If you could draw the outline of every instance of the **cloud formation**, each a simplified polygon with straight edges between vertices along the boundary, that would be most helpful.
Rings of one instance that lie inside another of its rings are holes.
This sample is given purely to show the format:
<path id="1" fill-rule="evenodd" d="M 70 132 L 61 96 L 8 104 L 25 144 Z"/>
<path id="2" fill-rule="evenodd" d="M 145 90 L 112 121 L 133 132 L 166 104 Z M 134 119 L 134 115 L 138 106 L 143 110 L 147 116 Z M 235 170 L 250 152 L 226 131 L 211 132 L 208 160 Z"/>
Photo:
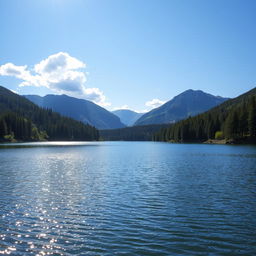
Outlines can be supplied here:
<path id="1" fill-rule="evenodd" d="M 74 70 L 86 67 L 85 63 L 84 63 L 64 52 L 60 52 L 58 53 L 50 56 L 46 59 L 35 65 L 35 71 L 40 74 L 48 74 L 59 73 L 60 71 L 69 70 Z"/>
<path id="2" fill-rule="evenodd" d="M 20 79 L 25 80 L 25 79 L 29 79 L 31 75 L 30 76 L 30 72 L 27 70 L 27 66 L 17 66 L 11 63 L 7 63 L 1 66 L 0 67 L 0 75 L 3 76 L 13 76 Z"/>
<path id="3" fill-rule="evenodd" d="M 119 110 L 132 110 L 129 106 L 125 104 L 126 105 L 121 105 L 123 106 L 113 108 L 112 111 Z"/>
<path id="4" fill-rule="evenodd" d="M 162 101 L 158 99 L 152 99 L 151 101 L 147 101 L 145 104 L 145 106 L 152 108 L 150 109 L 156 108 L 164 104 L 166 101 Z"/>
<path id="5" fill-rule="evenodd" d="M 46 87 L 51 90 L 59 94 L 65 94 L 76 97 L 90 100 L 102 106 L 108 106 L 112 104 L 106 102 L 106 98 L 102 91 L 97 88 L 86 88 L 85 84 L 87 80 L 85 72 L 83 70 L 86 66 L 86 64 L 64 52 L 59 52 L 59 53 L 51 55 L 37 64 L 30 70 L 26 65 L 22 66 L 17 66 L 12 63 L 7 63 L 1 66 L 0 67 L 0 76 L 12 76 L 24 81 L 22 81 L 19 86 L 21 87 L 25 86 Z"/>
<path id="6" fill-rule="evenodd" d="M 153 99 L 151 100 L 146 102 L 145 105 L 148 108 L 144 109 L 136 110 L 132 108 L 131 108 L 127 105 L 125 105 L 118 107 L 113 108 L 112 111 L 119 110 L 130 110 L 134 111 L 138 113 L 144 113 L 149 112 L 149 111 L 162 105 L 167 102 L 165 101 L 164 101 L 157 99 Z"/>

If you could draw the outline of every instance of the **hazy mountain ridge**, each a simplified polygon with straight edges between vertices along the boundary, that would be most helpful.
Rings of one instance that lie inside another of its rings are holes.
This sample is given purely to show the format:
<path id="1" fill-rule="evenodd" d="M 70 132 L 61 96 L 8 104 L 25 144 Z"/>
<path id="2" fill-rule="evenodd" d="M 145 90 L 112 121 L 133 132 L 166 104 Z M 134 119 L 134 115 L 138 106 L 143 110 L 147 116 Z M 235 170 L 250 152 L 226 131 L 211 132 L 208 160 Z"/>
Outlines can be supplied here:
<path id="1" fill-rule="evenodd" d="M 202 113 L 222 103 L 229 99 L 218 96 L 214 96 L 210 94 L 204 92 L 200 90 L 194 90 L 190 89 L 183 92 L 161 106 L 157 108 L 152 110 L 145 114 L 136 121 L 134 125 L 158 124 L 165 123 L 173 123 L 180 120 L 184 119 L 190 116 L 194 116 L 200 113 Z"/>
<path id="2" fill-rule="evenodd" d="M 110 129 L 121 128 L 126 127 L 120 120 L 117 116 L 96 104 L 90 101 L 82 99 L 79 99 L 65 95 L 47 95 L 43 97 L 35 95 L 23 95 L 28 99 L 38 105 L 45 108 L 49 108 L 63 115 L 70 117 L 74 119 L 94 126 L 98 129 Z"/>
<path id="3" fill-rule="evenodd" d="M 122 123 L 123 123 L 128 126 L 133 126 L 136 121 L 143 115 L 143 113 L 139 113 L 128 109 L 120 109 L 118 110 L 112 111 L 112 113 L 119 117 Z"/>

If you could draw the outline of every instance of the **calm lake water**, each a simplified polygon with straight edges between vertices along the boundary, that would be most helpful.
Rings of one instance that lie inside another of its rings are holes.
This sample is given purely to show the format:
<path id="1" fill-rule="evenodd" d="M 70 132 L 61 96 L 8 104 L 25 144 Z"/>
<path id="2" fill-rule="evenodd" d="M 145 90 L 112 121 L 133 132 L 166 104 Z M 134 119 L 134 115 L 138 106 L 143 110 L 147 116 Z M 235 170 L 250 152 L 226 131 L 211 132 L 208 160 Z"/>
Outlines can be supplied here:
<path id="1" fill-rule="evenodd" d="M 72 255 L 120 255 L 124 256 L 143 255 L 155 256 L 168 255 L 244 255 L 256 255 L 256 146 L 199 145 L 195 144 L 174 144 L 147 142 L 93 142 L 91 143 L 34 143 L 0 146 L 0 254 L 23 255 Z"/>

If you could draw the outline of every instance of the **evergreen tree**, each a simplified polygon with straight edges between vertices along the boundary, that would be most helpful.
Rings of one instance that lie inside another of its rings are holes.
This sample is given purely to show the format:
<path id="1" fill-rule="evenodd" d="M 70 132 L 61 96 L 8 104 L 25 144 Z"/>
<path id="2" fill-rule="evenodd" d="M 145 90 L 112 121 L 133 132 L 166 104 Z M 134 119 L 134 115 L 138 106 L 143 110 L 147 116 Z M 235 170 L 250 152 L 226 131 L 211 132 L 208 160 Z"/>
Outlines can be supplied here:
<path id="1" fill-rule="evenodd" d="M 7 133 L 7 127 L 6 123 L 4 119 L 0 119 L 0 139 L 6 135 Z"/>
<path id="2" fill-rule="evenodd" d="M 246 105 L 244 102 L 241 108 L 238 113 L 239 113 L 238 120 L 239 118 L 238 127 L 238 133 L 240 137 L 243 137 L 247 135 L 248 133 L 248 112 L 246 106 Z"/>
<path id="3" fill-rule="evenodd" d="M 9 135 L 13 134 L 12 139 L 13 137 L 17 140 L 25 141 L 42 139 L 55 140 L 98 140 L 99 136 L 98 130 L 94 127 L 79 122 L 67 117 L 64 117 L 59 114 L 51 111 L 53 110 L 40 108 L 25 98 L 15 94 L 5 88 L 0 86 L 0 139 L 3 140 L 4 135 L 8 134 Z"/>
<path id="4" fill-rule="evenodd" d="M 168 134 L 168 140 L 172 140 L 177 142 L 184 141 L 203 141 L 209 139 L 214 139 L 217 133 L 217 138 L 221 138 L 239 140 L 244 140 L 254 142 L 256 135 L 256 88 L 234 99 L 229 100 L 207 112 L 185 120 L 180 121 L 158 132 L 154 138 L 157 140 L 163 140 L 163 134 Z M 248 140 L 249 136 L 253 139 Z"/>
<path id="5" fill-rule="evenodd" d="M 251 137 L 255 137 L 256 135 L 256 103 L 255 96 L 251 98 L 249 105 L 249 109 L 248 122 L 249 134 Z"/>
<path id="6" fill-rule="evenodd" d="M 225 124 L 225 132 L 226 138 L 231 139 L 231 138 L 235 138 L 237 134 L 239 124 L 238 119 L 238 115 L 236 111 L 232 111 L 228 116 L 226 121 Z"/>

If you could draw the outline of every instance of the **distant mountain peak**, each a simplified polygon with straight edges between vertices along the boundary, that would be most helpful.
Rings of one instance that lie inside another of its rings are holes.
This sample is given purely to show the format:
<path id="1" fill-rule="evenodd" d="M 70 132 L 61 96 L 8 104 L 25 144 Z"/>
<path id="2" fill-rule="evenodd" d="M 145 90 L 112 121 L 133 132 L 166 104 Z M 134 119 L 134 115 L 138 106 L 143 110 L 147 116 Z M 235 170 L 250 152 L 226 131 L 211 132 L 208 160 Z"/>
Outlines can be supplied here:
<path id="1" fill-rule="evenodd" d="M 171 100 L 167 102 L 161 106 L 157 108 L 152 110 L 145 114 L 136 121 L 135 125 L 159 124 L 164 123 L 172 123 L 186 118 L 206 111 L 222 103 L 229 98 L 223 98 L 219 96 L 214 96 L 201 90 L 195 90 L 189 89 L 176 96 Z"/>
<path id="2" fill-rule="evenodd" d="M 83 123 L 92 125 L 99 129 L 108 129 L 121 128 L 126 127 L 120 120 L 117 116 L 98 105 L 88 100 L 75 98 L 64 94 L 60 95 L 49 94 L 43 97 L 35 95 L 23 95 L 28 99 L 34 103 L 42 107 L 46 108 L 50 108 L 59 113 L 65 116 L 67 116 L 79 121 L 83 122 Z"/>
<path id="3" fill-rule="evenodd" d="M 113 111 L 112 112 L 112 113 L 119 117 L 122 123 L 123 123 L 128 126 L 132 126 L 143 114 L 144 113 L 140 113 L 127 109 L 121 109 Z"/>

